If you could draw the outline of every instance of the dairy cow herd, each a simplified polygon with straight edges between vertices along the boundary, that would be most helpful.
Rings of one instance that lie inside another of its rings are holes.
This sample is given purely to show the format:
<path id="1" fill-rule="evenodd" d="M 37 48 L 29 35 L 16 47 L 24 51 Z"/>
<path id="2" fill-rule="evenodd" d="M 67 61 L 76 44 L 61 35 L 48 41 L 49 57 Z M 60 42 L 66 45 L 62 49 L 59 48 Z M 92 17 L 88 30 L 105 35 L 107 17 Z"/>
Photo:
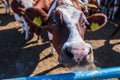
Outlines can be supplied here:
<path id="1" fill-rule="evenodd" d="M 116 12 L 118 11 L 120 4 L 120 0 L 74 0 L 12 0 L 10 5 L 9 0 L 0 0 L 0 3 L 4 3 L 5 5 L 6 14 L 10 12 L 10 6 L 12 10 L 13 10 L 15 19 L 21 23 L 22 23 L 22 29 L 21 33 L 25 33 L 25 38 L 26 40 L 29 39 L 29 33 L 36 33 L 38 36 L 38 40 L 42 29 L 46 29 L 48 32 L 48 36 L 52 44 L 59 56 L 58 59 L 59 62 L 65 66 L 71 68 L 84 66 L 90 64 L 92 64 L 94 61 L 92 46 L 84 41 L 84 34 L 86 30 L 93 31 L 97 30 L 102 27 L 107 23 L 107 18 L 110 19 L 114 20 Z M 54 49 L 50 50 L 53 51 L 53 50 Z"/>

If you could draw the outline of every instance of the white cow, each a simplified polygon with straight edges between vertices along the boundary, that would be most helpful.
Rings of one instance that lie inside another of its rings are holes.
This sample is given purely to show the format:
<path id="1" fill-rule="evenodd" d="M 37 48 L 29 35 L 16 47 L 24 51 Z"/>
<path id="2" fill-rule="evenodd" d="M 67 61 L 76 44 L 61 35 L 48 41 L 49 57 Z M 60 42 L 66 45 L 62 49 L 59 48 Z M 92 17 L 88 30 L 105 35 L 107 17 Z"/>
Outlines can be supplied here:
<path id="1" fill-rule="evenodd" d="M 32 7 L 34 3 L 34 0 L 13 0 L 11 4 L 11 8 L 12 8 L 14 12 L 14 16 L 17 22 L 18 21 L 22 23 L 22 29 L 21 33 L 23 34 L 25 31 L 25 38 L 26 40 L 29 39 L 29 33 L 28 24 L 25 19 L 24 14 L 25 13 L 21 11 L 20 13 L 19 8 L 20 7 L 24 9 L 24 10 L 29 7 Z"/>

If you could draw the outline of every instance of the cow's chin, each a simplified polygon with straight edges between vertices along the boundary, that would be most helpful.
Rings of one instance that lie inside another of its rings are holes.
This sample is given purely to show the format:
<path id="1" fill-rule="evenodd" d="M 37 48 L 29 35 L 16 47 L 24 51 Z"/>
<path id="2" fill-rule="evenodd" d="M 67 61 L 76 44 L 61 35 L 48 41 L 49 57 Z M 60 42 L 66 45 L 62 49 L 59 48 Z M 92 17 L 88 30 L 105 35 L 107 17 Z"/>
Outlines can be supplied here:
<path id="1" fill-rule="evenodd" d="M 65 67 L 69 68 L 73 70 L 81 70 L 81 69 L 94 63 L 94 61 L 93 52 L 90 53 L 85 57 L 78 63 L 76 62 L 72 56 L 69 56 L 63 53 L 61 53 L 58 59 L 61 64 Z"/>

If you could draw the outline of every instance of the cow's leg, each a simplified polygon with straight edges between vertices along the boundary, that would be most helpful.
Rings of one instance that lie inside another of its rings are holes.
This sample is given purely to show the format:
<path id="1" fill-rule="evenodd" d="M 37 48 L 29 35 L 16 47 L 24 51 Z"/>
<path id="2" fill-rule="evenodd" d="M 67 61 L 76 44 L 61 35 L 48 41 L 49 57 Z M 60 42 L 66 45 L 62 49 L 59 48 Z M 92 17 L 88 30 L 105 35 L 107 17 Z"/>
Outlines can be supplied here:
<path id="1" fill-rule="evenodd" d="M 29 38 L 29 32 L 28 25 L 24 18 L 23 16 L 22 19 L 24 27 L 21 28 L 25 31 L 25 40 L 28 40 Z"/>
<path id="2" fill-rule="evenodd" d="M 8 10 L 9 15 L 10 13 L 10 4 L 9 0 L 5 0 L 7 1 L 8 9 L 7 7 Z"/>
<path id="3" fill-rule="evenodd" d="M 101 8 L 101 12 L 105 14 L 106 14 L 106 9 L 103 5 Z"/>
<path id="4" fill-rule="evenodd" d="M 98 12 L 100 12 L 100 8 L 101 4 L 100 0 L 97 0 L 98 6 Z"/>
<path id="5" fill-rule="evenodd" d="M 22 20 L 22 19 L 18 14 L 14 13 L 14 16 L 15 20 L 22 23 L 22 29 L 21 34 L 25 33 L 24 32 L 24 24 Z"/>
<path id="6" fill-rule="evenodd" d="M 116 13 L 119 7 L 114 7 L 113 10 L 112 16 L 112 20 L 114 20 L 115 16 Z"/>
<path id="7" fill-rule="evenodd" d="M 110 8 L 109 11 L 108 15 L 108 19 L 110 19 L 113 11 L 113 8 Z"/>
<path id="8" fill-rule="evenodd" d="M 55 49 L 52 43 L 50 43 L 50 51 L 51 49 L 50 53 L 52 56 L 55 52 Z"/>
<path id="9" fill-rule="evenodd" d="M 9 1 L 5 0 L 4 4 L 5 8 L 5 12 L 8 13 L 10 13 L 10 10 Z"/>
<path id="10" fill-rule="evenodd" d="M 18 14 L 14 13 L 14 16 L 15 20 L 21 22 L 22 21 L 20 16 Z"/>
<path id="11" fill-rule="evenodd" d="M 108 15 L 109 7 L 106 7 L 105 5 L 104 10 L 104 14 L 107 15 Z"/>
<path id="12" fill-rule="evenodd" d="M 7 13 L 8 4 L 7 4 L 6 0 L 5 0 L 4 5 L 5 9 L 5 13 Z"/>
<path id="13" fill-rule="evenodd" d="M 24 34 L 25 30 L 24 32 L 24 26 L 25 28 L 23 21 L 22 23 L 22 27 L 21 34 Z"/>
<path id="14" fill-rule="evenodd" d="M 22 23 L 22 29 L 21 34 L 25 33 L 24 32 L 24 25 L 21 18 L 18 14 L 14 13 L 14 16 L 15 20 Z"/>
<path id="15" fill-rule="evenodd" d="M 42 41 L 41 34 L 42 31 L 41 28 L 37 27 L 35 27 L 35 31 L 37 36 L 37 41 Z"/>
<path id="16" fill-rule="evenodd" d="M 54 47 L 52 43 L 53 36 L 49 31 L 48 33 L 48 37 L 50 41 L 50 50 L 51 48 L 50 54 L 52 54 L 52 56 L 55 52 L 55 51 Z"/>

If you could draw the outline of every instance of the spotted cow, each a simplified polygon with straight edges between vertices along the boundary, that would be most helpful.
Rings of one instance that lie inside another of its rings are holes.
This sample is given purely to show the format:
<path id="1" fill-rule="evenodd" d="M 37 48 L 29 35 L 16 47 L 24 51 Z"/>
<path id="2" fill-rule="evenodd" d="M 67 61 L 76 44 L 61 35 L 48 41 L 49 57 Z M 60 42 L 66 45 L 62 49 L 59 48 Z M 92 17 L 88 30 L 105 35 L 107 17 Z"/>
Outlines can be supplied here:
<path id="1" fill-rule="evenodd" d="M 100 27 L 104 26 L 106 24 L 107 20 L 107 19 L 105 15 L 100 13 L 94 14 L 90 16 L 86 17 L 83 11 L 83 7 L 79 7 L 82 6 L 78 1 L 72 0 L 40 0 L 36 5 L 30 8 L 28 8 L 25 10 L 25 14 L 29 20 L 31 20 L 32 23 L 35 17 L 37 17 L 43 21 L 44 22 L 45 20 L 46 24 L 42 27 L 45 28 L 49 33 L 49 38 L 59 56 L 59 58 L 58 59 L 60 63 L 67 67 L 71 68 L 84 66 L 90 64 L 91 64 L 94 62 L 92 46 L 84 41 L 85 31 L 87 30 L 91 30 L 93 25 L 94 24 L 95 24 Z M 47 6 L 44 5 L 48 4 L 47 5 Z"/>
<path id="2" fill-rule="evenodd" d="M 38 39 L 36 40 L 39 40 L 41 29 L 37 27 L 29 21 L 24 14 L 25 9 L 31 7 L 35 4 L 36 4 L 38 0 L 13 0 L 11 3 L 11 7 L 14 13 L 14 16 L 17 22 L 18 20 L 21 24 L 22 22 L 22 29 L 21 33 L 23 34 L 25 31 L 25 40 L 28 40 L 29 38 L 29 31 L 30 33 L 34 33 L 34 32 L 38 35 Z M 37 28 L 37 31 L 36 29 Z"/>

